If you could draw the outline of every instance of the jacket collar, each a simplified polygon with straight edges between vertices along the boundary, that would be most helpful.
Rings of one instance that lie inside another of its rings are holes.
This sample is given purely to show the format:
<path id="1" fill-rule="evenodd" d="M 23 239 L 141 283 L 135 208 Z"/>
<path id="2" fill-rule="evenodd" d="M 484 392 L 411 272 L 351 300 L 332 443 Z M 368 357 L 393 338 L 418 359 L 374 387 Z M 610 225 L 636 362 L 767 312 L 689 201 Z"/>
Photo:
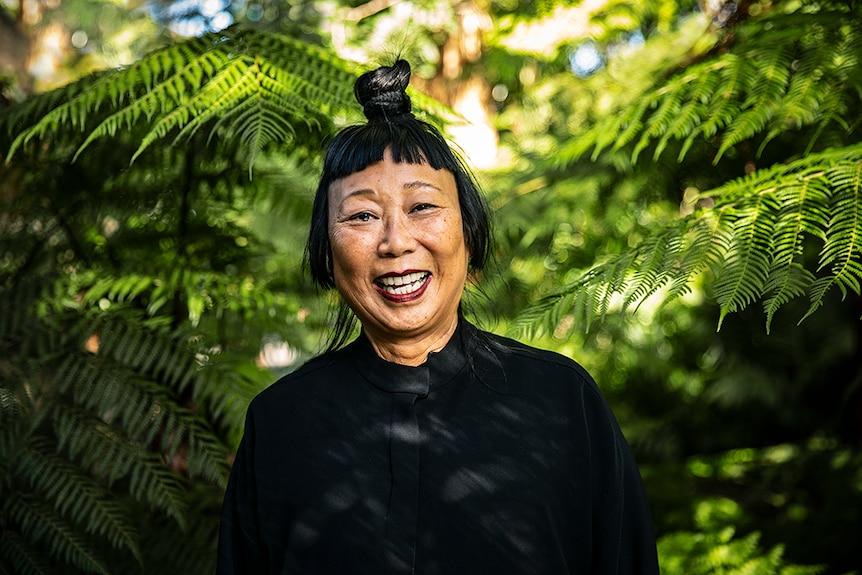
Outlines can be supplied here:
<path id="1" fill-rule="evenodd" d="M 467 368 L 486 386 L 499 393 L 508 393 L 508 384 L 505 372 L 496 354 L 492 349 L 490 338 L 462 318 L 449 341 L 439 352 L 431 352 L 423 364 L 415 367 L 402 365 L 384 360 L 378 356 L 364 333 L 348 346 L 350 357 L 363 377 L 380 390 L 391 393 L 406 393 L 424 397 L 433 390 L 443 386 Z"/>

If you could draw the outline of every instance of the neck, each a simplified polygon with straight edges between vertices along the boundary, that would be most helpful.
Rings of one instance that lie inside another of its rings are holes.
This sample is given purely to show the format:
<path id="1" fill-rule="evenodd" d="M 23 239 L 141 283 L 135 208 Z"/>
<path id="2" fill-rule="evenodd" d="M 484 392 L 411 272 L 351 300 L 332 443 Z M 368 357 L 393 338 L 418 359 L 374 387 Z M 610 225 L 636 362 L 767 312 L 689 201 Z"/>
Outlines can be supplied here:
<path id="1" fill-rule="evenodd" d="M 378 356 L 385 360 L 390 362 L 413 367 L 421 365 L 427 360 L 429 353 L 441 351 L 450 340 L 457 328 L 459 318 L 455 317 L 450 326 L 438 332 L 412 337 L 390 336 L 365 330 L 365 334 Z"/>

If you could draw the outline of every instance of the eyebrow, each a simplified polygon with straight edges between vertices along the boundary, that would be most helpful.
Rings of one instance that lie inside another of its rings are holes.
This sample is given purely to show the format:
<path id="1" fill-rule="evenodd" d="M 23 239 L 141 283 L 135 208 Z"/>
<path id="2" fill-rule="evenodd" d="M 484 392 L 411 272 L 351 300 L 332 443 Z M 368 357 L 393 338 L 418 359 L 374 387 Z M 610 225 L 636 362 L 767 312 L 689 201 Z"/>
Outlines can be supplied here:
<path id="1" fill-rule="evenodd" d="M 438 191 L 443 191 L 439 187 L 426 181 L 417 180 L 415 181 L 409 182 L 404 185 L 404 188 L 410 190 L 427 187 L 431 188 Z"/>
<path id="2" fill-rule="evenodd" d="M 375 193 L 373 189 L 367 188 L 362 188 L 350 192 L 345 196 L 342 199 L 339 203 L 339 205 L 343 204 L 347 200 L 352 197 L 364 195 L 374 195 Z"/>
<path id="3" fill-rule="evenodd" d="M 413 190 L 423 188 L 430 188 L 436 191 L 442 191 L 442 189 L 435 185 L 429 182 L 420 180 L 415 180 L 404 184 L 403 188 L 406 190 Z M 376 194 L 376 192 L 369 188 L 360 188 L 349 193 L 341 199 L 341 201 L 336 205 L 339 207 L 343 205 L 348 199 L 358 196 L 372 196 Z"/>

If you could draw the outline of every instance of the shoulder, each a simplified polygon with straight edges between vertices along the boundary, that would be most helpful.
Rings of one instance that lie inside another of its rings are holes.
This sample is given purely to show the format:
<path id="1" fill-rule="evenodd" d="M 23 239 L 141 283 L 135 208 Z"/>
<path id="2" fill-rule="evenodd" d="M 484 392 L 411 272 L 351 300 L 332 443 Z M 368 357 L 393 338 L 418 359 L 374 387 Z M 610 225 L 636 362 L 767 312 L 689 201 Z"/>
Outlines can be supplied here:
<path id="1" fill-rule="evenodd" d="M 349 360 L 348 346 L 339 350 L 314 357 L 292 372 L 283 376 L 259 393 L 251 402 L 250 410 L 259 411 L 265 406 L 282 405 L 293 399 L 305 398 L 317 392 L 323 393 L 332 391 L 331 386 L 345 379 L 343 375 L 352 368 L 352 364 Z"/>
<path id="2" fill-rule="evenodd" d="M 474 355 L 477 376 L 490 388 L 502 391 L 518 405 L 536 407 L 547 418 L 559 417 L 560 421 L 578 420 L 591 429 L 606 429 L 613 435 L 616 431 L 615 419 L 600 389 L 588 371 L 575 360 L 555 352 L 531 346 L 513 339 L 477 330 L 476 339 L 479 344 Z M 487 369 L 488 362 L 494 362 L 497 367 Z"/>
<path id="3" fill-rule="evenodd" d="M 573 359 L 556 352 L 535 347 L 513 339 L 487 332 L 477 330 L 477 339 L 486 343 L 491 351 L 507 366 L 524 366 L 528 368 L 542 368 L 570 372 L 574 375 L 592 380 L 587 371 Z"/>

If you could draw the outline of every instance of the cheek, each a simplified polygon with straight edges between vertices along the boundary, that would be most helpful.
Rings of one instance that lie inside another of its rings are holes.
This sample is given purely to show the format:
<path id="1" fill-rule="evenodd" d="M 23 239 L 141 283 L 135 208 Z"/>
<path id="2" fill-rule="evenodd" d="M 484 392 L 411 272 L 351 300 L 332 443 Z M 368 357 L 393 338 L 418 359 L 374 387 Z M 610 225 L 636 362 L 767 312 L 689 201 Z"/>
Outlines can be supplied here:
<path id="1" fill-rule="evenodd" d="M 463 230 L 461 219 L 455 221 L 449 222 L 443 233 L 442 237 L 449 239 L 447 250 L 453 257 L 457 259 L 459 263 L 463 262 L 465 265 L 469 260 L 469 251 L 466 244 L 466 237 Z"/>
<path id="2" fill-rule="evenodd" d="M 344 283 L 344 280 L 356 275 L 356 270 L 362 269 L 363 265 L 362 256 L 363 252 L 360 241 L 356 238 L 347 237 L 350 235 L 336 232 L 330 233 L 330 242 L 332 253 L 333 270 L 336 283 Z"/>

